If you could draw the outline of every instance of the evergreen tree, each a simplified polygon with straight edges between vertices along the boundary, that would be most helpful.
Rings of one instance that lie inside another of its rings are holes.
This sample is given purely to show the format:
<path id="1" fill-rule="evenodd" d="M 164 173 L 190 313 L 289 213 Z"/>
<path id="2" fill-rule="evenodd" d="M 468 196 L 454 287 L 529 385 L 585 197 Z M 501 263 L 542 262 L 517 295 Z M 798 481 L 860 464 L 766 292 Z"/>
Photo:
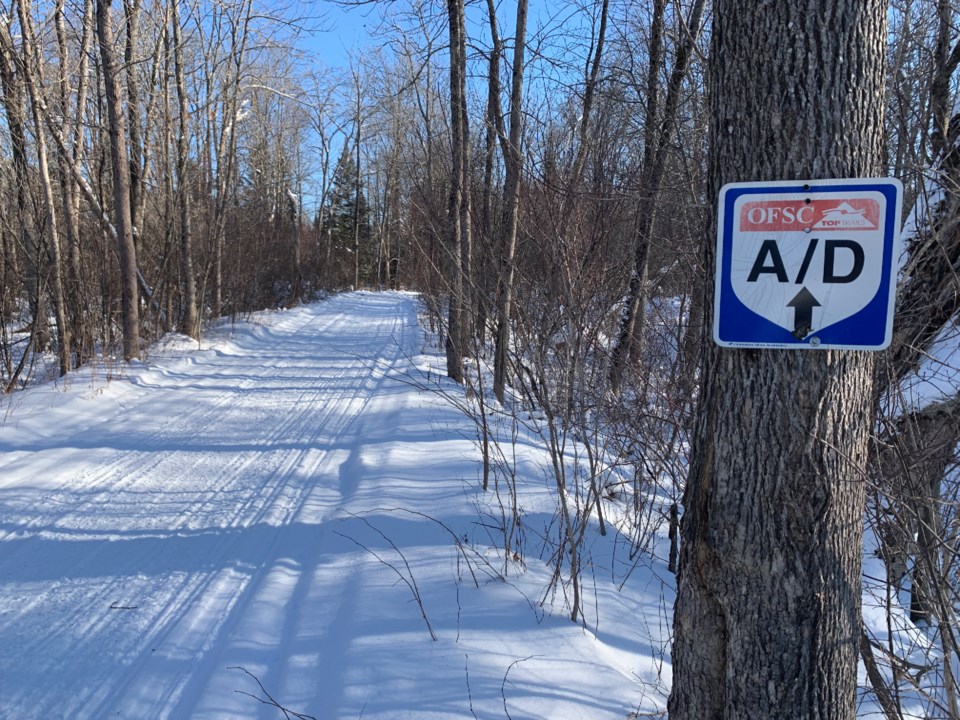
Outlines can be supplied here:
<path id="1" fill-rule="evenodd" d="M 328 269 L 337 282 L 352 282 L 352 270 L 354 263 L 355 223 L 359 223 L 359 263 L 361 279 L 370 277 L 375 260 L 375 251 L 370 211 L 361 177 L 359 194 L 357 190 L 358 177 L 357 167 L 349 147 L 345 146 L 335 170 L 329 202 L 320 224 L 323 239 L 329 244 L 332 267 Z"/>

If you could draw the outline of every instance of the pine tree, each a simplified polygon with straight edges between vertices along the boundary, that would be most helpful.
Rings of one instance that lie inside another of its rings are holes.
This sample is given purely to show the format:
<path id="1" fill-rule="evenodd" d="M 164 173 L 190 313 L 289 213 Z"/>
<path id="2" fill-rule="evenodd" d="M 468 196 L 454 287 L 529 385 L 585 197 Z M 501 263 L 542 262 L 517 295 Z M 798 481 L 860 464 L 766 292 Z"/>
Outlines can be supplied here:
<path id="1" fill-rule="evenodd" d="M 352 282 L 352 276 L 347 269 L 353 267 L 354 237 L 354 222 L 359 223 L 360 278 L 368 278 L 373 270 L 375 254 L 370 210 L 361 178 L 360 193 L 356 193 L 357 167 L 349 147 L 344 148 L 334 173 L 329 203 L 320 222 L 321 236 L 331 249 L 331 261 L 335 267 L 329 269 L 339 282 Z"/>

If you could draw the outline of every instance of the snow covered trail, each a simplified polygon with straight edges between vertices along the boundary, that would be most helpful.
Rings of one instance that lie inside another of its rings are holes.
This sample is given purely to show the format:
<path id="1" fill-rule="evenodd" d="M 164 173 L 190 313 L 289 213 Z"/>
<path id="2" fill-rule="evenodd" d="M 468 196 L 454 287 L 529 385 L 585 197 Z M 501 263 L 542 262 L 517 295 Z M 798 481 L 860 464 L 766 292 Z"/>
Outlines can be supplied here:
<path id="1" fill-rule="evenodd" d="M 27 391 L 0 426 L 0 718 L 277 718 L 265 692 L 293 711 L 318 718 L 390 718 L 503 717 L 509 695 L 511 717 L 624 717 L 635 699 L 636 640 L 619 638 L 607 645 L 564 620 L 544 617 L 515 584 L 492 582 L 477 589 L 448 530 L 422 514 L 441 519 L 461 539 L 475 523 L 476 509 L 468 497 L 476 477 L 476 454 L 463 418 L 433 393 L 415 387 L 424 359 L 414 295 L 353 293 L 249 322 L 196 350 L 133 366 L 120 378 L 85 389 L 78 378 L 68 392 L 52 387 Z"/>

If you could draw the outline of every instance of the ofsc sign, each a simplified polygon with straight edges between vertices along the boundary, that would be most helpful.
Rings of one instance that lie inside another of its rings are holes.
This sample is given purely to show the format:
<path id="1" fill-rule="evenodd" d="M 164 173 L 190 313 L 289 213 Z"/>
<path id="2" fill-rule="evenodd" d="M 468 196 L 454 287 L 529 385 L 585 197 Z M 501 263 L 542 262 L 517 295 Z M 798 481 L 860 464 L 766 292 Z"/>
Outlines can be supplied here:
<path id="1" fill-rule="evenodd" d="M 888 346 L 891 339 L 902 188 L 897 179 L 859 179 L 727 184 L 720 191 L 714 322 L 714 339 L 721 346 L 743 348 L 850 349 L 879 350 Z"/>

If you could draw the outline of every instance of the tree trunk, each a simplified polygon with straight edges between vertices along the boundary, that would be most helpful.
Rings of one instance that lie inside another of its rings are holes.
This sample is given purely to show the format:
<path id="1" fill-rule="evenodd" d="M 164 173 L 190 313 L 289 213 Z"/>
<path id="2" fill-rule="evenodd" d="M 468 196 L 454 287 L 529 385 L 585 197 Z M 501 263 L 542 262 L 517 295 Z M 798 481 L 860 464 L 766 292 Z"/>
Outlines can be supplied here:
<path id="1" fill-rule="evenodd" d="M 253 0 L 242 0 L 235 8 L 238 14 L 229 22 L 231 36 L 230 43 L 229 81 L 225 83 L 226 88 L 222 105 L 223 121 L 215 147 L 216 167 L 216 198 L 214 203 L 213 238 L 213 316 L 218 317 L 222 314 L 224 301 L 223 248 L 225 241 L 227 209 L 235 191 L 236 176 L 238 133 L 236 127 L 240 106 L 240 96 L 246 61 L 246 53 L 250 36 L 249 30 L 253 17 Z"/>
<path id="2" fill-rule="evenodd" d="M 129 157 L 131 221 L 135 244 L 139 243 L 139 234 L 142 221 L 140 214 L 144 206 L 141 201 L 144 179 L 144 145 L 140 129 L 141 102 L 137 76 L 139 65 L 136 55 L 139 35 L 139 20 L 141 0 L 124 0 L 123 5 L 126 27 L 126 34 L 124 46 L 124 61 L 127 92 L 126 101 Z"/>
<path id="3" fill-rule="evenodd" d="M 445 343 L 448 376 L 458 383 L 463 381 L 464 330 L 463 326 L 465 286 L 464 246 L 469 247 L 469 189 L 466 183 L 469 142 L 466 108 L 466 49 L 464 0 L 447 0 L 449 27 L 450 49 L 450 97 L 452 142 L 451 153 L 451 183 L 448 210 L 448 250 L 450 258 L 450 293 L 447 335 Z"/>
<path id="4" fill-rule="evenodd" d="M 610 381 L 615 392 L 619 389 L 625 367 L 635 349 L 635 340 L 642 333 L 645 311 L 649 252 L 656 213 L 656 207 L 663 182 L 669 140 L 674 128 L 680 105 L 683 82 L 686 77 L 696 41 L 702 29 L 702 19 L 706 4 L 705 0 L 698 0 L 691 10 L 687 25 L 688 31 L 679 41 L 662 113 L 657 113 L 657 96 L 655 89 L 659 74 L 659 64 L 662 53 L 663 15 L 665 3 L 657 1 L 651 29 L 651 65 L 648 69 L 647 132 L 634 230 L 634 261 L 628 292 L 611 358 Z"/>
<path id="5" fill-rule="evenodd" d="M 719 349 L 711 344 L 705 351 L 703 386 L 684 502 L 680 570 L 674 620 L 673 687 L 669 705 L 671 720 L 738 718 L 845 720 L 854 719 L 860 622 L 860 583 L 865 462 L 872 415 L 873 354 L 858 352 Z M 813 0 L 800 9 L 796 4 L 718 0 L 715 4 L 709 84 L 711 103 L 710 198 L 727 182 L 814 178 L 876 177 L 883 169 L 885 4 L 879 0 Z M 716 218 L 705 244 L 706 267 L 714 267 Z M 713 307 L 713 282 L 707 282 L 705 307 Z"/>
<path id="6" fill-rule="evenodd" d="M 63 0 L 58 0 L 55 10 L 57 39 L 60 56 L 60 102 L 62 110 L 61 133 L 64 139 L 70 138 L 71 152 L 58 152 L 61 180 L 61 203 L 64 211 L 67 273 L 65 295 L 70 315 L 71 335 L 76 366 L 83 363 L 87 355 L 93 352 L 92 330 L 86 320 L 85 305 L 81 275 L 80 248 L 80 189 L 75 177 L 74 167 L 79 171 L 83 148 L 83 136 L 87 97 L 89 56 L 93 35 L 93 0 L 84 0 L 81 43 L 78 54 L 77 85 L 73 114 L 66 111 L 70 107 L 72 90 L 68 70 L 68 44 Z"/>
<path id="7" fill-rule="evenodd" d="M 70 357 L 71 345 L 62 277 L 62 257 L 56 199 L 54 195 L 41 107 L 44 101 L 41 95 L 43 89 L 42 66 L 27 0 L 22 0 L 18 5 L 20 21 L 23 32 L 24 51 L 23 74 L 27 88 L 34 122 L 39 179 L 42 187 L 44 200 L 44 225 L 47 235 L 46 248 L 50 270 L 49 275 L 50 291 L 52 296 L 59 343 L 58 352 L 60 375 L 65 375 L 71 368 Z"/>
<path id="8" fill-rule="evenodd" d="M 30 208 L 33 202 L 27 153 L 26 122 L 22 77 L 16 71 L 16 54 L 8 23 L 0 29 L 0 81 L 2 89 L 2 102 L 10 137 L 12 161 L 16 191 L 16 213 L 20 247 L 25 261 L 24 278 L 31 307 L 38 318 L 47 318 L 46 305 L 38 264 L 39 250 L 30 215 Z M 36 350 L 45 350 L 49 343 L 49 333 L 45 322 L 33 322 L 35 330 L 32 342 Z M 11 258 L 16 261 L 16 254 Z"/>
<path id="9" fill-rule="evenodd" d="M 293 272 L 291 298 L 291 304 L 298 304 L 302 301 L 303 287 L 302 263 L 300 243 L 300 195 L 288 189 L 288 207 L 291 226 L 290 235 L 294 267 Z"/>
<path id="10" fill-rule="evenodd" d="M 913 215 L 914 230 L 907 233 L 908 260 L 901 272 L 893 339 L 887 355 L 886 384 L 893 386 L 920 363 L 944 326 L 960 313 L 960 193 L 960 123 L 956 117 L 951 118 L 946 108 L 952 107 L 950 87 L 954 72 L 960 64 L 960 41 L 946 58 L 940 57 L 931 84 L 931 113 L 933 117 L 931 144 L 936 153 L 925 183 L 921 189 Z M 941 48 L 944 34 L 950 33 L 949 24 L 939 35 L 937 46 Z"/>
<path id="11" fill-rule="evenodd" d="M 121 303 L 124 359 L 128 361 L 139 357 L 139 312 L 137 290 L 137 268 L 130 210 L 130 180 L 126 141 L 126 131 L 112 29 L 109 12 L 111 0 L 97 0 L 97 28 L 103 72 L 109 129 L 116 230 L 118 235 L 121 283 Z"/>
<path id="12" fill-rule="evenodd" d="M 493 391 L 499 402 L 503 404 L 510 339 L 510 318 L 512 310 L 519 214 L 520 181 L 523 168 L 522 157 L 522 109 L 525 48 L 526 44 L 527 0 L 517 0 L 516 33 L 512 66 L 512 77 L 509 139 L 503 148 L 506 167 L 504 195 L 505 213 L 505 224 L 502 257 L 500 272 L 500 295 L 498 299 L 497 330 L 495 341 L 494 374 Z"/>
<path id="13" fill-rule="evenodd" d="M 493 277 L 499 237 L 494 221 L 494 168 L 498 138 L 505 136 L 500 102 L 500 63 L 503 47 L 499 32 L 494 0 L 487 0 L 487 12 L 491 35 L 491 45 L 488 67 L 487 100 L 485 117 L 484 166 L 481 199 L 480 229 L 478 235 L 481 239 L 480 267 L 477 273 L 478 279 L 476 332 L 480 346 L 485 345 L 488 319 L 494 284 L 499 280 Z"/>
<path id="14" fill-rule="evenodd" d="M 355 156 L 356 172 L 354 192 L 354 206 L 353 229 L 354 289 L 359 289 L 360 283 L 360 207 L 361 185 L 361 154 L 362 100 L 359 71 L 355 76 L 357 96 L 355 120 L 356 128 Z"/>
<path id="15" fill-rule="evenodd" d="M 180 319 L 180 332 L 195 339 L 199 338 L 199 328 L 196 281 L 193 268 L 193 259 L 190 192 L 187 177 L 188 147 L 189 142 L 188 127 L 189 115 L 183 61 L 182 35 L 177 0 L 170 4 L 174 47 L 174 59 L 179 118 L 179 129 L 177 141 L 177 173 L 178 195 L 180 210 L 180 266 L 182 307 Z"/>

